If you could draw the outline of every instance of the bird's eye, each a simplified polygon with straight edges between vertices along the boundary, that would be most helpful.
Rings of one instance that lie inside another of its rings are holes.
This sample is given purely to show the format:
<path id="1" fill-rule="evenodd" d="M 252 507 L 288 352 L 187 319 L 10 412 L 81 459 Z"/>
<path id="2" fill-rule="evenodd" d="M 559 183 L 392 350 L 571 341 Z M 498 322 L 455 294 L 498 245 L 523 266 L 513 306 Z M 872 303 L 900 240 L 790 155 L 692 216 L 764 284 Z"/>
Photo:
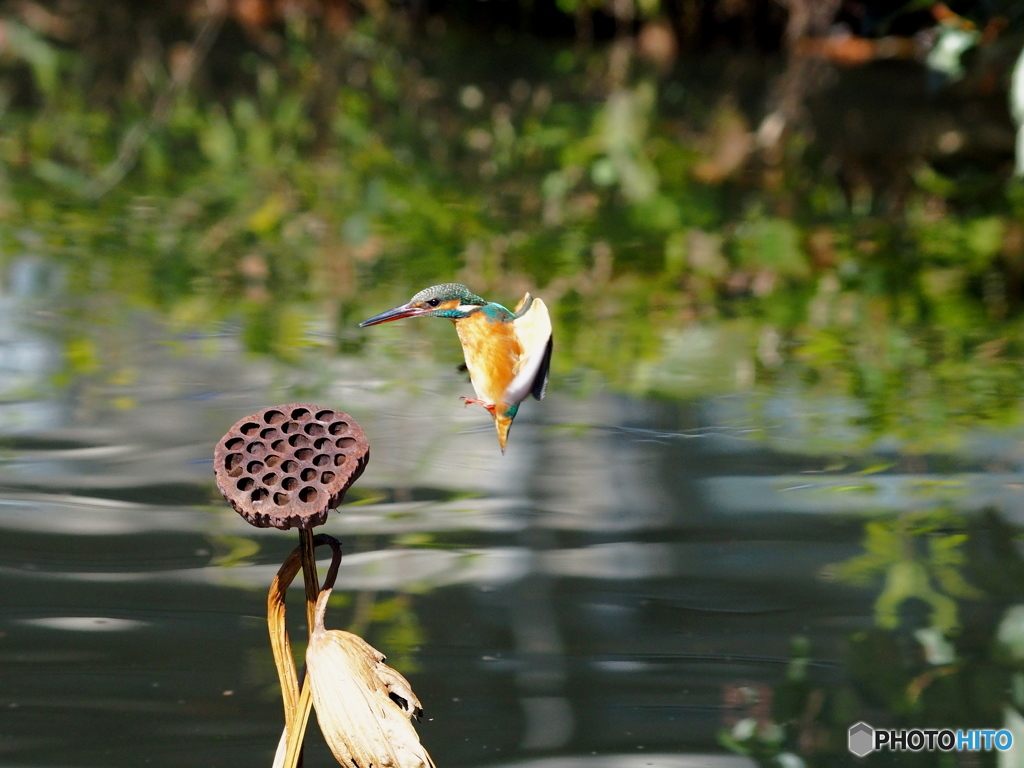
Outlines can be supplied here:
<path id="1" fill-rule="evenodd" d="M 440 300 L 436 298 L 431 298 L 427 303 L 428 305 L 432 307 L 436 307 L 440 304 Z"/>

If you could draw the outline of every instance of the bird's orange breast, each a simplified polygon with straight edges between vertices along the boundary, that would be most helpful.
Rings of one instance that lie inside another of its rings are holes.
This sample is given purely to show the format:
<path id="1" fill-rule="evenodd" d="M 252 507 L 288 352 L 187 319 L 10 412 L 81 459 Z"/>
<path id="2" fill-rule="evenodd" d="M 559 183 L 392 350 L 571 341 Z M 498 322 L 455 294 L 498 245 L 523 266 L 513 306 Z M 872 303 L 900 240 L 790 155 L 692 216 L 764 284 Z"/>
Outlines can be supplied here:
<path id="1" fill-rule="evenodd" d="M 515 369 L 522 353 L 521 347 L 512 324 L 488 317 L 484 312 L 478 312 L 454 322 L 463 348 L 466 363 L 474 389 L 479 399 L 496 406 L 499 412 L 503 412 L 507 404 L 501 402 L 502 395 L 515 374 Z"/>

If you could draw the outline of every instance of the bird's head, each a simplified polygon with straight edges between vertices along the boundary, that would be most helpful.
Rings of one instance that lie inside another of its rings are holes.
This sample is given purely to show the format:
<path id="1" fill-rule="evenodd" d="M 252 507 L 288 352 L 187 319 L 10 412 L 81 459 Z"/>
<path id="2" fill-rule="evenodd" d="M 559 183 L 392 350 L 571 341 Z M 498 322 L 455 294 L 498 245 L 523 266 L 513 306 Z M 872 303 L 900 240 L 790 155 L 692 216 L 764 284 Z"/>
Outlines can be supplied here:
<path id="1" fill-rule="evenodd" d="M 443 317 L 455 320 L 465 317 L 485 304 L 485 300 L 474 294 L 465 285 L 458 283 L 446 283 L 427 288 L 414 295 L 407 303 L 381 313 L 360 323 L 360 328 L 409 317 L 430 316 Z"/>

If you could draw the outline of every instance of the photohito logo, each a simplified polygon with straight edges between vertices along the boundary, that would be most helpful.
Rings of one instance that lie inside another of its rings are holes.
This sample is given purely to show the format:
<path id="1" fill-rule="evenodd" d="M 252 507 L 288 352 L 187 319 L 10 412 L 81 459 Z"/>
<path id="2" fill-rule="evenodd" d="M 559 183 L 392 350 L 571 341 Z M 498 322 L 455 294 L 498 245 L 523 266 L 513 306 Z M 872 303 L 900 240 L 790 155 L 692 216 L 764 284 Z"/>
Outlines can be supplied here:
<path id="1" fill-rule="evenodd" d="M 1013 737 L 1009 730 L 978 729 L 964 730 L 938 729 L 876 729 L 864 722 L 859 722 L 850 727 L 848 734 L 848 750 L 859 758 L 878 750 L 903 751 L 990 751 L 994 749 L 1004 751 L 1012 747 Z"/>

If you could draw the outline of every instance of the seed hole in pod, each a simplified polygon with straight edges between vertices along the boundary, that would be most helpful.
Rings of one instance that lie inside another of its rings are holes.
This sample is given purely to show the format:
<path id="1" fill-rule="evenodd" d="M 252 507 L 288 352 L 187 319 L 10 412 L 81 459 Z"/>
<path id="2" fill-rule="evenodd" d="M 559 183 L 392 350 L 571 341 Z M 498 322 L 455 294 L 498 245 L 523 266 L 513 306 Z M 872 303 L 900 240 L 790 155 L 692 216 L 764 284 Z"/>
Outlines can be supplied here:
<path id="1" fill-rule="evenodd" d="M 289 491 L 295 490 L 298 486 L 298 482 L 295 477 L 288 476 L 290 477 L 285 477 L 282 481 L 281 486 L 284 490 Z"/>
<path id="2" fill-rule="evenodd" d="M 346 459 L 346 454 L 337 454 L 334 459 L 335 466 L 341 466 L 345 463 Z"/>
<path id="3" fill-rule="evenodd" d="M 316 413 L 315 417 L 318 421 L 325 422 L 332 421 L 335 417 L 335 413 L 330 410 L 323 410 Z"/>
<path id="4" fill-rule="evenodd" d="M 330 457 L 325 454 L 319 454 L 313 458 L 312 462 L 314 466 L 320 467 L 327 466 L 330 462 Z"/>
<path id="5" fill-rule="evenodd" d="M 278 476 L 274 473 L 269 473 L 263 476 L 262 481 L 265 485 L 272 486 L 276 484 L 278 480 Z"/>
<path id="6" fill-rule="evenodd" d="M 308 435 L 316 437 L 326 434 L 326 430 L 324 426 L 315 422 L 311 422 L 305 425 L 304 430 Z"/>
<path id="7" fill-rule="evenodd" d="M 229 440 L 225 443 L 225 448 L 232 451 L 240 449 L 244 444 L 245 441 L 240 437 L 236 437 Z"/>
<path id="8" fill-rule="evenodd" d="M 310 444 L 309 438 L 301 434 L 295 434 L 288 438 L 288 443 L 293 447 L 299 447 L 306 446 Z"/>
<path id="9" fill-rule="evenodd" d="M 251 501 L 255 503 L 259 503 L 265 500 L 269 495 L 269 491 L 266 489 L 261 487 L 254 490 L 250 496 Z"/>
<path id="10" fill-rule="evenodd" d="M 288 449 L 287 443 L 284 439 L 280 439 L 273 442 L 270 447 L 272 451 L 279 452 L 284 452 Z"/>
<path id="11" fill-rule="evenodd" d="M 271 454 L 265 458 L 265 463 L 267 467 L 272 468 L 277 467 L 281 463 L 282 459 L 280 456 Z"/>
<path id="12" fill-rule="evenodd" d="M 229 471 L 241 466 L 243 457 L 240 453 L 231 453 L 226 456 L 224 463 L 225 468 Z"/>
<path id="13" fill-rule="evenodd" d="M 298 430 L 298 424 L 292 421 L 288 421 L 281 425 L 280 429 L 283 433 L 288 434 L 292 433 Z"/>
<path id="14" fill-rule="evenodd" d="M 255 481 L 251 478 L 247 477 L 243 477 L 237 481 L 236 486 L 240 491 L 247 492 L 255 487 Z"/>
<path id="15" fill-rule="evenodd" d="M 328 485 L 333 482 L 336 476 L 334 472 L 328 471 L 326 471 L 321 474 L 321 484 Z"/>
<path id="16" fill-rule="evenodd" d="M 312 458 L 314 451 L 310 448 L 301 448 L 294 453 L 295 457 L 300 461 L 304 462 L 308 461 Z"/>
<path id="17" fill-rule="evenodd" d="M 273 499 L 275 504 L 279 506 L 284 506 L 288 504 L 290 496 L 289 494 L 279 492 L 274 494 Z"/>
<path id="18" fill-rule="evenodd" d="M 309 410 L 305 408 L 295 408 L 291 414 L 291 418 L 298 421 L 305 421 L 310 419 L 311 415 Z"/>
<path id="19" fill-rule="evenodd" d="M 254 441 L 247 446 L 247 452 L 251 455 L 256 457 L 261 456 L 266 452 L 266 447 L 261 441 Z"/>
<path id="20" fill-rule="evenodd" d="M 329 438 L 324 437 L 317 439 L 314 443 L 314 447 L 317 451 L 321 451 L 327 448 L 333 444 L 333 441 Z"/>
<path id="21" fill-rule="evenodd" d="M 265 413 L 263 418 L 264 418 L 265 423 L 272 425 L 276 425 L 285 420 L 285 416 L 283 412 L 276 410 L 270 410 Z"/>
<path id="22" fill-rule="evenodd" d="M 312 468 L 307 467 L 300 472 L 300 477 L 303 482 L 309 482 L 313 480 L 316 476 L 316 470 Z"/>
<path id="23" fill-rule="evenodd" d="M 335 442 L 336 447 L 340 449 L 348 449 L 353 448 L 356 442 L 354 438 L 348 437 L 340 437 Z"/>
<path id="24" fill-rule="evenodd" d="M 318 496 L 318 492 L 315 488 L 308 486 L 302 489 L 299 493 L 300 500 L 304 503 L 309 503 L 315 500 Z"/>
<path id="25" fill-rule="evenodd" d="M 272 427 L 267 427 L 260 432 L 261 439 L 266 440 L 270 440 L 275 439 L 279 436 L 277 428 Z"/>
<path id="26" fill-rule="evenodd" d="M 239 431 L 244 435 L 250 437 L 254 435 L 260 429 L 259 425 L 253 422 L 247 422 L 240 427 Z"/>
<path id="27" fill-rule="evenodd" d="M 260 461 L 251 461 L 247 466 L 247 472 L 251 474 L 256 474 L 260 472 L 264 469 L 264 464 Z"/>
<path id="28" fill-rule="evenodd" d="M 329 425 L 328 431 L 333 435 L 338 435 L 347 430 L 348 428 L 348 423 L 344 421 L 337 421 Z"/>
<path id="29" fill-rule="evenodd" d="M 298 469 L 298 463 L 292 460 L 287 460 L 282 463 L 280 468 L 282 473 L 288 474 L 295 473 Z"/>

